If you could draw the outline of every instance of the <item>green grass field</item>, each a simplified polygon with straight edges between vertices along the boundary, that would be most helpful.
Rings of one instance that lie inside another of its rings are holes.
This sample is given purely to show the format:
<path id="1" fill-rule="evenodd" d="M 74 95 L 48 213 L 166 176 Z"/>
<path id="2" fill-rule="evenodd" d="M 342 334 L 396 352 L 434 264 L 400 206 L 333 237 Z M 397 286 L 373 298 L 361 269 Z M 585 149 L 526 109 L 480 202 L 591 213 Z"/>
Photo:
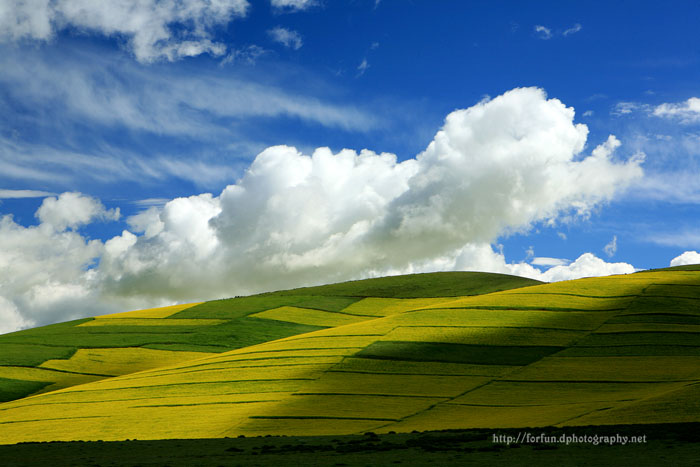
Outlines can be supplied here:
<path id="1" fill-rule="evenodd" d="M 546 284 L 515 277 L 481 273 L 438 273 L 380 278 L 91 318 L 0 335 L 0 434 L 0 443 L 10 444 L 25 441 L 205 438 L 264 435 L 343 435 L 372 431 L 381 433 L 447 429 L 492 428 L 700 422 L 700 270 L 689 268 L 670 269 Z"/>

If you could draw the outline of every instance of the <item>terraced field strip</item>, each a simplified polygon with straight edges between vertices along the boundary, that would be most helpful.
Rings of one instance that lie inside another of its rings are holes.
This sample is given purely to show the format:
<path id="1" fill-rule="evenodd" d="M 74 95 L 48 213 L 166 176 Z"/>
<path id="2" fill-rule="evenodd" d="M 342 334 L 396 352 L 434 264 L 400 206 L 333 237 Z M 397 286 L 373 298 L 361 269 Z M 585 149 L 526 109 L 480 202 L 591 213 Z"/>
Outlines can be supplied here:
<path id="1" fill-rule="evenodd" d="M 549 346 L 529 346 L 481 345 L 429 342 L 392 341 L 378 341 L 366 347 L 355 355 L 359 357 L 386 360 L 402 360 L 428 362 L 462 363 L 478 365 L 502 365 L 519 366 L 526 365 L 563 350 L 563 347 Z"/>
<path id="2" fill-rule="evenodd" d="M 379 433 L 386 433 L 390 431 L 407 432 L 414 430 L 435 430 L 458 429 L 466 426 L 476 428 L 536 427 L 556 425 L 563 420 L 585 414 L 605 407 L 609 407 L 609 403 L 585 403 L 550 406 L 545 410 L 540 406 L 499 407 L 493 406 L 482 407 L 476 406 L 469 406 L 444 402 L 428 410 L 416 414 L 394 423 L 387 424 L 372 431 Z"/>
<path id="3" fill-rule="evenodd" d="M 383 317 L 406 312 L 430 306 L 435 306 L 453 301 L 455 297 L 429 298 L 385 298 L 367 297 L 352 304 L 342 310 L 344 313 L 355 314 L 363 316 L 371 315 L 372 316 Z"/>
<path id="4" fill-rule="evenodd" d="M 515 373 L 508 376 L 508 380 L 519 381 L 573 381 L 624 382 L 667 382 L 700 380 L 700 357 L 692 356 L 670 356 L 666 357 L 652 356 L 622 357 L 570 357 L 552 356 L 532 364 Z"/>
<path id="5" fill-rule="evenodd" d="M 489 381 L 491 377 L 471 376 L 447 376 L 423 374 L 402 375 L 398 374 L 378 374 L 326 372 L 313 381 L 304 385 L 303 393 L 328 394 L 359 394 L 397 396 L 420 396 L 442 398 L 454 397 L 466 390 L 477 387 Z"/>
<path id="6" fill-rule="evenodd" d="M 380 419 L 396 420 L 414 413 L 419 412 L 446 399 L 437 397 L 428 396 L 422 397 L 379 394 L 329 394 L 307 393 L 295 393 L 283 404 L 279 404 L 275 409 L 274 415 L 255 417 L 259 418 L 301 418 L 306 419 L 349 418 Z"/>
<path id="7" fill-rule="evenodd" d="M 666 332 L 673 333 L 677 332 L 684 333 L 700 333 L 700 324 L 691 324 L 661 323 L 657 322 L 645 323 L 608 323 L 595 330 L 595 333 L 611 333 L 634 332 Z M 698 345 L 700 345 L 700 334 L 699 336 Z"/>
<path id="8" fill-rule="evenodd" d="M 661 297 L 688 298 L 689 299 L 700 299 L 700 283 L 691 284 L 655 283 L 654 283 L 645 289 L 644 296 Z"/>
<path id="9" fill-rule="evenodd" d="M 171 318 L 186 319 L 229 319 L 240 318 L 268 310 L 285 306 L 314 309 L 325 311 L 340 311 L 358 301 L 361 297 L 333 296 L 293 295 L 259 295 L 253 296 L 211 301 L 186 309 L 175 315 L 171 315 Z"/>
<path id="10" fill-rule="evenodd" d="M 447 309 L 437 308 L 428 310 L 421 310 L 386 318 L 386 323 L 391 323 L 396 326 L 478 326 L 527 327 L 537 327 L 554 328 L 566 330 L 594 330 L 611 318 L 616 316 L 616 312 L 607 312 L 553 311 L 522 309 L 502 309 L 496 310 L 465 308 L 461 309 Z"/>
<path id="11" fill-rule="evenodd" d="M 607 324 L 645 323 L 656 323 L 700 325 L 700 309 L 697 316 L 690 315 L 685 313 L 673 312 L 668 312 L 662 309 L 643 313 L 623 313 L 612 318 L 606 321 Z"/>
<path id="12" fill-rule="evenodd" d="M 114 318 L 106 319 L 98 318 L 81 324 L 77 327 L 112 326 L 207 326 L 219 324 L 227 322 L 226 320 L 216 319 L 177 319 L 155 318 Z"/>
<path id="13" fill-rule="evenodd" d="M 348 314 L 341 312 L 332 312 L 312 309 L 284 306 L 248 315 L 252 318 L 266 319 L 321 326 L 337 326 L 365 321 L 373 317 L 363 316 Z"/>
<path id="14" fill-rule="evenodd" d="M 493 381 L 488 384 L 450 401 L 451 404 L 478 406 L 506 407 L 515 406 L 547 406 L 563 404 L 567 404 L 607 402 L 623 402 L 651 397 L 684 387 L 687 383 L 668 382 L 652 383 L 624 383 L 590 382 L 530 381 Z"/>
<path id="15" fill-rule="evenodd" d="M 475 376 L 498 377 L 514 371 L 514 366 L 494 365 L 480 365 L 456 363 L 434 362 L 427 364 L 422 362 L 350 357 L 343 359 L 342 363 L 331 368 L 327 372 L 350 373 L 417 375 Z"/>
<path id="16" fill-rule="evenodd" d="M 107 375 L 116 376 L 175 364 L 212 355 L 207 353 L 157 350 L 142 348 L 104 348 L 102 349 L 79 349 L 70 359 L 59 359 L 49 360 L 43 363 L 38 367 L 80 373 L 91 373 L 100 372 Z"/>
<path id="17" fill-rule="evenodd" d="M 596 411 L 566 421 L 564 425 L 607 425 L 623 423 L 639 423 L 650 424 L 655 423 L 693 421 L 697 421 L 697 415 L 700 411 L 700 383 L 693 383 L 655 396 L 621 404 L 604 411 Z"/>
<path id="18" fill-rule="evenodd" d="M 655 345 L 673 345 L 696 346 L 700 345 L 700 335 L 696 332 L 689 332 L 669 331 L 665 332 L 655 331 L 637 331 L 635 332 L 617 332 L 593 333 L 581 339 L 577 344 L 583 346 L 623 346 L 634 345 L 638 346 Z"/>
<path id="19" fill-rule="evenodd" d="M 218 437 L 231 428 L 231 420 L 247 420 L 248 416 L 276 402 L 271 401 L 249 402 L 243 403 L 182 405 L 143 407 L 136 406 L 131 402 L 113 402 L 106 404 L 88 404 L 84 411 L 68 406 L 52 405 L 50 418 L 40 407 L 36 412 L 29 410 L 22 411 L 22 417 L 12 420 L 4 416 L 0 424 L 2 435 L 1 443 L 10 444 L 23 440 L 115 440 L 124 439 L 124 427 L 129 427 L 128 434 L 131 438 L 144 439 L 190 438 Z M 45 423 L 50 419 L 55 423 Z"/>
<path id="20" fill-rule="evenodd" d="M 587 357 L 638 356 L 700 356 L 700 346 L 696 345 L 668 345 L 650 344 L 648 345 L 622 345 L 594 346 L 577 345 L 564 350 L 556 355 L 564 357 Z"/>
<path id="21" fill-rule="evenodd" d="M 2 342 L 2 352 L 0 352 L 0 365 L 19 366 L 36 366 L 45 361 L 52 358 L 68 358 L 76 352 L 77 348 L 72 346 L 54 345 L 46 343 L 24 343 Z"/>
<path id="22" fill-rule="evenodd" d="M 143 318 L 147 318 L 151 319 L 166 318 L 187 309 L 200 304 L 200 302 L 177 305 L 163 307 L 117 313 L 97 316 L 96 319 L 102 320 L 103 319 Z"/>
<path id="23" fill-rule="evenodd" d="M 520 309 L 566 311 L 613 311 L 624 310 L 635 297 L 631 296 L 603 297 L 579 295 L 568 293 L 551 293 L 543 294 L 498 292 L 492 294 L 462 298 L 449 302 L 430 306 L 425 308 L 451 308 Z"/>
<path id="24" fill-rule="evenodd" d="M 478 345 L 531 346 L 551 346 L 560 347 L 568 345 L 573 341 L 585 335 L 586 331 L 580 331 L 527 327 L 501 327 L 497 326 L 483 327 L 470 326 L 462 327 L 428 326 L 400 326 L 382 337 L 380 341 L 400 341 L 446 343 Z"/>

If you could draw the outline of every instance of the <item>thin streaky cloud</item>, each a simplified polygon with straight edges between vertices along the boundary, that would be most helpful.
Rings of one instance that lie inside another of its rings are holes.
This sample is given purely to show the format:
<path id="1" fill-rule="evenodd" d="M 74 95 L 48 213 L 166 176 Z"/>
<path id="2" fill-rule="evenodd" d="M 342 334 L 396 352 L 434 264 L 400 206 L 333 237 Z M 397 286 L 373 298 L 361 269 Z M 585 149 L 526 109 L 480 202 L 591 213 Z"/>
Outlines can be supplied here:
<path id="1" fill-rule="evenodd" d="M 300 49 L 302 47 L 303 43 L 301 36 L 297 31 L 292 30 L 279 26 L 278 26 L 267 31 L 272 40 L 283 45 L 284 47 L 296 50 Z"/>
<path id="2" fill-rule="evenodd" d="M 534 30 L 540 39 L 547 40 L 551 38 L 552 34 L 551 29 L 548 28 L 542 25 L 535 25 Z"/>
<path id="3" fill-rule="evenodd" d="M 570 28 L 566 29 L 562 34 L 563 36 L 567 36 L 573 34 L 574 34 L 582 30 L 582 25 L 578 23 L 575 24 L 575 25 Z"/>
<path id="4" fill-rule="evenodd" d="M 35 190 L 31 190 L 25 189 L 21 190 L 5 189 L 0 189 L 0 199 L 11 199 L 34 198 L 38 198 L 42 197 L 55 196 L 57 193 Z"/>

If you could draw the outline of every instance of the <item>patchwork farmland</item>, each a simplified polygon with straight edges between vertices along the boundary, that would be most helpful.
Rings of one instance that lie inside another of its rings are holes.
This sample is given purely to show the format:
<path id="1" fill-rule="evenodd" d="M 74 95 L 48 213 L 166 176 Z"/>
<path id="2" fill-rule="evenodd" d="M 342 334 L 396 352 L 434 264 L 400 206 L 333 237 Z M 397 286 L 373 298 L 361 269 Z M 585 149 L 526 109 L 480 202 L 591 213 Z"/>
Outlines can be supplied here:
<path id="1" fill-rule="evenodd" d="M 265 435 L 302 435 L 405 432 L 442 429 L 644 424 L 700 422 L 700 270 L 683 267 L 547 284 L 509 276 L 478 273 L 436 273 L 376 279 L 84 319 L 0 336 L 0 443 L 9 444 L 27 441 L 207 438 Z"/>

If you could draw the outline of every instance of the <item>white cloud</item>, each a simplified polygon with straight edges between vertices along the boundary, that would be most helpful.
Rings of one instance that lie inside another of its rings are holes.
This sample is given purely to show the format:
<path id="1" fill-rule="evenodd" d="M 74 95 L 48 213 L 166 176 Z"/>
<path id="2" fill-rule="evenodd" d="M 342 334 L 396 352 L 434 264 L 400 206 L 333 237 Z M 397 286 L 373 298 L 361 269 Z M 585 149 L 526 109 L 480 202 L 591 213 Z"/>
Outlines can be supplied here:
<path id="1" fill-rule="evenodd" d="M 87 240 L 75 231 L 58 230 L 47 224 L 30 227 L 24 227 L 14 222 L 11 216 L 2 216 L 0 221 L 0 320 L 4 331 L 76 318 L 109 310 L 117 311 L 100 298 L 97 288 L 96 272 L 90 269 L 103 253 L 103 246 L 98 240 Z"/>
<path id="2" fill-rule="evenodd" d="M 80 31 L 100 34 L 111 37 L 126 38 L 128 48 L 140 62 L 148 62 L 161 59 L 171 60 L 207 53 L 214 55 L 222 55 L 226 49 L 225 45 L 211 41 L 213 27 L 227 25 L 235 17 L 246 16 L 250 4 L 245 0 L 192 0 L 184 3 L 172 0 L 124 0 L 116 2 L 97 2 L 90 0 L 37 0 L 31 1 L 11 0 L 0 5 L 0 41 L 39 40 L 50 40 L 56 32 L 69 27 Z"/>
<path id="3" fill-rule="evenodd" d="M 677 266 L 693 264 L 700 264 L 700 254 L 696 251 L 687 251 L 674 258 L 670 262 L 670 267 Z"/>
<path id="4" fill-rule="evenodd" d="M 616 116 L 628 115 L 634 112 L 641 111 L 649 111 L 650 107 L 646 104 L 642 104 L 637 102 L 617 102 L 610 113 Z"/>
<path id="5" fill-rule="evenodd" d="M 572 262 L 566 259 L 547 257 L 535 257 L 529 262 L 532 264 L 538 266 L 546 266 L 550 267 L 555 266 L 565 266 Z"/>
<path id="6" fill-rule="evenodd" d="M 654 116 L 666 118 L 675 119 L 685 124 L 688 124 L 700 122 L 700 98 L 692 97 L 684 102 L 678 103 L 664 103 L 657 106 L 653 109 L 652 113 Z"/>
<path id="7" fill-rule="evenodd" d="M 358 73 L 357 75 L 358 77 L 363 75 L 370 66 L 366 58 L 365 57 L 357 68 Z"/>
<path id="8" fill-rule="evenodd" d="M 585 277 L 601 276 L 617 274 L 628 274 L 637 271 L 631 264 L 619 262 L 617 263 L 608 263 L 601 259 L 590 253 L 584 253 L 572 263 L 566 266 L 556 266 L 549 269 L 540 275 L 537 279 L 551 282 L 555 281 L 570 280 Z"/>
<path id="9" fill-rule="evenodd" d="M 118 220 L 120 215 L 119 208 L 108 210 L 96 199 L 73 192 L 66 192 L 57 197 L 48 197 L 44 199 L 41 205 L 36 212 L 36 216 L 44 226 L 50 226 L 58 232 L 64 231 L 68 228 L 74 229 L 82 225 L 88 224 L 95 219 L 108 220 Z"/>
<path id="10" fill-rule="evenodd" d="M 609 199 L 642 174 L 639 157 L 621 163 L 612 159 L 619 142 L 612 136 L 588 155 L 581 154 L 587 139 L 587 127 L 573 122 L 574 110 L 536 88 L 519 88 L 466 109 L 452 112 L 425 151 L 400 163 L 394 154 L 344 150 L 335 154 L 323 147 L 306 156 L 291 146 L 273 146 L 261 152 L 236 184 L 227 186 L 219 196 L 207 194 L 176 199 L 127 219 L 131 229 L 104 243 L 86 241 L 75 232 L 54 227 L 77 225 L 101 210 L 81 209 L 82 216 L 56 206 L 61 196 L 39 214 L 40 226 L 23 228 L 6 217 L 0 230 L 0 244 L 5 245 L 5 235 L 38 239 L 11 248 L 23 270 L 40 270 L 42 274 L 0 278 L 0 284 L 11 279 L 17 283 L 2 295 L 36 323 L 57 317 L 36 318 L 50 305 L 59 311 L 87 300 L 98 309 L 132 300 L 146 306 L 160 302 L 191 301 L 395 273 L 453 269 L 469 269 L 512 273 L 549 280 L 634 270 L 629 264 L 607 263 L 587 253 L 568 266 L 558 265 L 543 273 L 528 263 L 509 264 L 489 246 L 502 235 L 529 229 L 534 223 L 587 215 L 596 205 Z M 58 243 L 61 238 L 75 246 L 74 253 Z M 99 266 L 87 269 L 86 264 L 99 261 Z"/>
<path id="11" fill-rule="evenodd" d="M 225 57 L 220 61 L 220 66 L 224 66 L 231 63 L 240 62 L 246 63 L 253 66 L 261 56 L 262 57 L 269 53 L 269 51 L 257 45 L 253 44 L 237 49 L 233 50 Z"/>
<path id="12" fill-rule="evenodd" d="M 34 323 L 25 319 L 19 312 L 15 304 L 0 295 L 0 334 L 7 333 L 32 326 Z"/>
<path id="13" fill-rule="evenodd" d="M 0 189 L 0 199 L 10 199 L 33 198 L 52 196 L 56 194 L 55 193 L 37 190 L 20 190 L 4 189 Z"/>
<path id="14" fill-rule="evenodd" d="M 609 258 L 610 257 L 614 256 L 617 251 L 617 237 L 615 234 L 612 239 L 609 243 L 604 246 L 603 250 L 606 254 Z"/>
<path id="15" fill-rule="evenodd" d="M 552 34 L 551 29 L 541 25 L 535 25 L 534 30 L 540 39 L 547 40 L 551 38 Z"/>
<path id="16" fill-rule="evenodd" d="M 271 4 L 274 9 L 280 12 L 293 12 L 306 10 L 318 4 L 318 0 L 271 0 Z"/>
<path id="17" fill-rule="evenodd" d="M 288 48 L 293 48 L 291 49 L 297 50 L 301 48 L 303 44 L 300 34 L 296 31 L 278 26 L 267 31 L 273 41 L 277 42 Z"/>
<path id="18" fill-rule="evenodd" d="M 562 33 L 563 36 L 568 36 L 572 34 L 574 34 L 582 30 L 582 25 L 577 23 L 572 26 L 572 27 L 565 30 Z"/>
<path id="19" fill-rule="evenodd" d="M 586 117 L 590 117 L 594 115 L 594 111 L 590 110 L 586 110 L 588 111 L 583 112 L 582 116 Z"/>

